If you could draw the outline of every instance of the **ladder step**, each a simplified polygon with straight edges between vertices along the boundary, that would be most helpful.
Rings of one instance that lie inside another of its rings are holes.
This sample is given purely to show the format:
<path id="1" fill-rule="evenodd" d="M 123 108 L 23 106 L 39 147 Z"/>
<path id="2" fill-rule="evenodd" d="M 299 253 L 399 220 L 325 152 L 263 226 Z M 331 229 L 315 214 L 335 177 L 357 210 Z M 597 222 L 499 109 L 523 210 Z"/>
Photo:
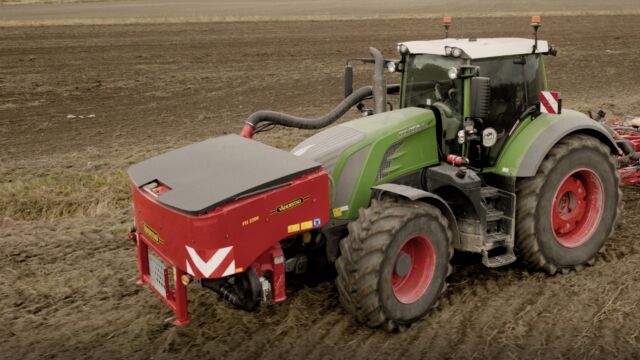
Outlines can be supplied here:
<path id="1" fill-rule="evenodd" d="M 486 221 L 489 222 L 498 220 L 502 218 L 504 213 L 503 212 L 496 209 L 490 208 L 492 209 L 488 209 L 486 215 Z"/>
<path id="2" fill-rule="evenodd" d="M 510 235 L 502 232 L 493 232 L 495 233 L 491 233 L 487 234 L 486 238 L 486 242 L 490 243 L 494 243 L 507 240 L 510 239 Z"/>
<path id="3" fill-rule="evenodd" d="M 483 250 L 483 264 L 490 268 L 494 268 L 504 266 L 515 262 L 516 257 L 512 250 L 507 252 L 507 253 L 495 256 L 489 257 L 487 252 Z"/>
<path id="4" fill-rule="evenodd" d="M 483 186 L 485 187 L 481 187 L 481 197 L 484 198 L 491 198 L 497 196 L 499 193 L 499 189 L 491 186 Z"/>
<path id="5" fill-rule="evenodd" d="M 500 232 L 492 233 L 486 235 L 484 241 L 484 245 L 483 247 L 486 251 L 494 249 L 502 246 L 506 246 L 511 237 L 507 234 Z"/>

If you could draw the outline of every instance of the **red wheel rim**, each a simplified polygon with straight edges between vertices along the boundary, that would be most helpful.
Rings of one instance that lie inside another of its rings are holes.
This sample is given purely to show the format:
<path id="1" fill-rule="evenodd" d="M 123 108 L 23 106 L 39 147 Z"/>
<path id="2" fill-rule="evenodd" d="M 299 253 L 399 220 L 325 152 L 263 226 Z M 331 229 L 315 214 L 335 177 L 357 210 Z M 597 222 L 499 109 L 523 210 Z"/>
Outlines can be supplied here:
<path id="1" fill-rule="evenodd" d="M 551 211 L 552 230 L 558 243 L 565 247 L 572 248 L 582 245 L 593 235 L 602 217 L 604 206 L 604 195 L 602 182 L 596 173 L 590 169 L 582 168 L 574 171 L 564 178 L 556 190 Z"/>
<path id="2" fill-rule="evenodd" d="M 410 304 L 418 300 L 426 291 L 433 277 L 436 263 L 435 252 L 430 238 L 424 235 L 417 235 L 408 239 L 402 246 L 396 258 L 392 275 L 392 288 L 395 296 L 401 303 Z"/>

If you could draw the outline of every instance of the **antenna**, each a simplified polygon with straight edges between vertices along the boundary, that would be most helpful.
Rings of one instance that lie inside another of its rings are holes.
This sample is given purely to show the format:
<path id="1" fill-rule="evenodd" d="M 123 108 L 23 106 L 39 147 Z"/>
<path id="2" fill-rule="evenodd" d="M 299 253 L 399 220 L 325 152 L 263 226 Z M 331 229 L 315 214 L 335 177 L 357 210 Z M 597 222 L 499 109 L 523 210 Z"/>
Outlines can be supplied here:
<path id="1" fill-rule="evenodd" d="M 541 26 L 541 20 L 540 16 L 532 16 L 531 19 L 531 25 L 534 31 L 533 33 L 534 37 L 534 42 L 532 54 L 535 54 L 537 50 L 538 34 L 538 30 Z"/>
<path id="2" fill-rule="evenodd" d="M 449 29 L 452 23 L 452 17 L 448 16 L 444 16 L 442 22 L 442 24 L 445 30 L 445 38 L 448 38 L 449 36 Z"/>

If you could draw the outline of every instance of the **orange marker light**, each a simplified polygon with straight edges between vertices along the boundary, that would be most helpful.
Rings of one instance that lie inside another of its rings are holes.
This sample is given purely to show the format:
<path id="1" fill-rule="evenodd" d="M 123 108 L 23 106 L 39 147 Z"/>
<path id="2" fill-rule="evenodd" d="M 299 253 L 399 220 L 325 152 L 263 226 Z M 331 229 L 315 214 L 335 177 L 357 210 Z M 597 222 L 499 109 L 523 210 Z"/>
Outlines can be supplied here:
<path id="1" fill-rule="evenodd" d="M 534 25 L 538 25 L 541 23 L 541 19 L 540 16 L 532 16 L 531 19 L 531 24 Z"/>
<path id="2" fill-rule="evenodd" d="M 448 16 L 444 16 L 446 17 L 443 17 L 442 24 L 445 25 L 451 25 L 452 21 L 452 17 Z"/>
<path id="3" fill-rule="evenodd" d="M 186 275 L 182 275 L 180 280 L 184 286 L 190 285 L 189 284 L 192 280 L 192 278 L 188 275 L 184 274 Z"/>

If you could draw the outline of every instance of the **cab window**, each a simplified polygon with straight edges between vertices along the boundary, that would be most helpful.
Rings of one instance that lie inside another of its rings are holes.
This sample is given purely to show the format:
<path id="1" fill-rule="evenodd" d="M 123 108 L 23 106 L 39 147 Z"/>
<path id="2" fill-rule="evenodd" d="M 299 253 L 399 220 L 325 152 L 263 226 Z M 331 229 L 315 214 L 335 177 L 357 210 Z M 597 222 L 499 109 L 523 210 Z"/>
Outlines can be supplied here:
<path id="1" fill-rule="evenodd" d="M 498 132 L 498 143 L 489 149 L 477 149 L 474 157 L 480 161 L 481 166 L 491 166 L 495 164 L 509 133 L 519 117 L 524 113 L 527 108 L 537 103 L 540 91 L 544 89 L 544 81 L 540 65 L 539 54 L 478 60 L 473 63 L 479 67 L 479 75 L 483 77 L 489 77 L 491 82 L 491 98 L 490 109 L 488 118 L 483 120 L 480 131 L 487 127 L 493 127 Z"/>

